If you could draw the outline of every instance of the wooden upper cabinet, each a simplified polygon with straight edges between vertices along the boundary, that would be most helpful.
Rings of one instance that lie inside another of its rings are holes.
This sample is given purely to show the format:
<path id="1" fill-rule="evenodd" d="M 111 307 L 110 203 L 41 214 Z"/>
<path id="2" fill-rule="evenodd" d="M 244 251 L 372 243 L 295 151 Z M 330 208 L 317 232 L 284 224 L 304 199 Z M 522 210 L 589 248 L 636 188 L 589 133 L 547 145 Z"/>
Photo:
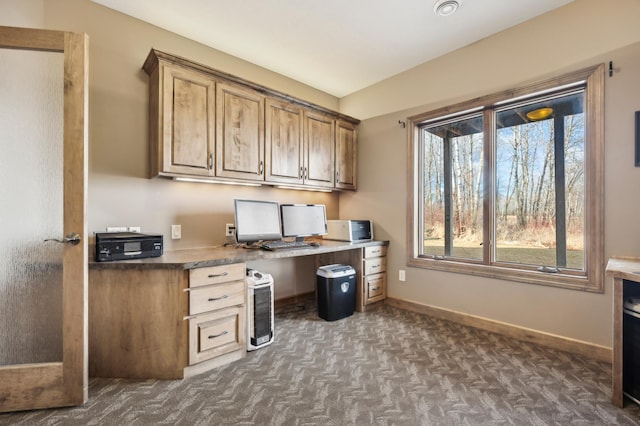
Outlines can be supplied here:
<path id="1" fill-rule="evenodd" d="M 306 184 L 319 187 L 334 188 L 334 163 L 335 155 L 334 132 L 335 125 L 333 117 L 307 110 L 304 115 L 304 139 L 305 143 L 304 164 L 304 179 Z"/>
<path id="2" fill-rule="evenodd" d="M 216 106 L 217 118 L 216 123 L 217 127 L 216 176 L 228 178 L 256 180 L 264 180 L 264 107 L 265 99 L 263 95 L 253 90 L 223 83 L 217 83 L 217 102 Z"/>
<path id="3" fill-rule="evenodd" d="M 265 144 L 265 151 L 266 181 L 289 184 L 302 184 L 304 180 L 304 151 L 302 125 L 303 111 L 301 107 L 291 103 L 268 98 L 266 103 Z"/>
<path id="4" fill-rule="evenodd" d="M 336 120 L 336 135 L 335 139 L 336 153 L 335 169 L 336 175 L 335 188 L 344 189 L 356 190 L 357 186 L 357 129 L 354 124 L 340 120 Z"/>
<path id="5" fill-rule="evenodd" d="M 214 128 L 215 124 L 215 83 L 212 78 L 197 71 L 161 63 L 152 74 L 151 79 L 157 79 L 157 85 L 152 85 L 150 93 L 151 99 L 150 130 L 151 143 L 150 175 L 154 176 L 162 174 L 213 176 L 213 158 L 215 150 Z"/>
<path id="6" fill-rule="evenodd" d="M 150 176 L 194 176 L 212 180 L 238 181 L 276 185 L 282 184 L 305 188 L 356 190 L 356 138 L 357 120 L 180 57 L 152 49 L 143 66 L 150 78 Z"/>

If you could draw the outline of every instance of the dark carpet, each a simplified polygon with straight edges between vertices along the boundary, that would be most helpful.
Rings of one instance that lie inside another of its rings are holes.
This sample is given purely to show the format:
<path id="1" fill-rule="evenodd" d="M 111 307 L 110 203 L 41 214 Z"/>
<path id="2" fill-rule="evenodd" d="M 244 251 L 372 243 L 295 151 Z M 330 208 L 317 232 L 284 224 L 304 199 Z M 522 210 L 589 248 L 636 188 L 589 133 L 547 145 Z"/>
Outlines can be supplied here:
<path id="1" fill-rule="evenodd" d="M 80 407 L 5 414 L 0 414 L 0 424 L 34 425 L 408 425 L 640 425 L 640 407 L 628 401 L 623 410 L 611 405 L 611 365 L 468 327 L 387 306 L 332 322 L 325 321 L 318 317 L 312 302 L 288 307 L 277 312 L 274 344 L 249 353 L 245 359 L 190 379 L 180 381 L 91 379 L 88 403 Z"/>

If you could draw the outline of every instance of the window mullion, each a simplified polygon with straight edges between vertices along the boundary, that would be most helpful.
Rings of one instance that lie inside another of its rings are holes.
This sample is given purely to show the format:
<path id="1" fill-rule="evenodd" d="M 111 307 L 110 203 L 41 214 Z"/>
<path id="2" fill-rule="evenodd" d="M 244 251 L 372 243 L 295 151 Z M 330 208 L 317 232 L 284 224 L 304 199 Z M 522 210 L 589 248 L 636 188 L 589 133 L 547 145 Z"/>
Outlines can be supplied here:
<path id="1" fill-rule="evenodd" d="M 452 172 L 451 134 L 448 130 L 443 140 L 444 178 L 444 253 L 445 256 L 452 256 L 453 250 L 453 199 L 452 195 L 453 191 Z"/>
<path id="2" fill-rule="evenodd" d="M 555 187 L 556 231 L 556 266 L 564 269 L 567 265 L 566 199 L 565 164 L 565 139 L 564 116 L 559 113 L 554 116 L 554 147 Z"/>
<path id="3" fill-rule="evenodd" d="M 488 108 L 483 111 L 484 136 L 483 183 L 483 254 L 483 263 L 489 265 L 493 263 L 495 251 L 493 247 L 495 243 L 495 216 L 496 212 L 495 205 L 495 136 L 495 110 Z"/>

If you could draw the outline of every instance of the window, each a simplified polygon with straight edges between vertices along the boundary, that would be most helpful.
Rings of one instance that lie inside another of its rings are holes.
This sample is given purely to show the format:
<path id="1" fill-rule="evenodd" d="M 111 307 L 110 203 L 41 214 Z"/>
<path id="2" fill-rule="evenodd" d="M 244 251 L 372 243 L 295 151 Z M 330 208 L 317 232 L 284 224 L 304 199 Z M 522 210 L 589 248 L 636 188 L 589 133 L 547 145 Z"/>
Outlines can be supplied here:
<path id="1" fill-rule="evenodd" d="M 414 266 L 540 284 L 603 292 L 603 106 L 604 66 L 598 66 L 558 78 L 459 104 L 409 118 L 411 134 L 411 218 L 409 222 L 410 266 Z"/>

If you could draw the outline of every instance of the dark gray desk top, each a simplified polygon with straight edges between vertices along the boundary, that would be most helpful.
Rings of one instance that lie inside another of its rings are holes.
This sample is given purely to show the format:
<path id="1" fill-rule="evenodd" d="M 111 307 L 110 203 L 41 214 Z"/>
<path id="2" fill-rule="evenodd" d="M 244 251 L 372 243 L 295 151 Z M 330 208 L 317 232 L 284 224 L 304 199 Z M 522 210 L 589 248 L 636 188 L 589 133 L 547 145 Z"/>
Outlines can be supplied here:
<path id="1" fill-rule="evenodd" d="M 314 241 L 319 243 L 319 247 L 313 247 L 298 249 L 288 249 L 273 251 L 269 251 L 261 249 L 247 249 L 233 246 L 197 248 L 165 251 L 162 257 L 107 262 L 97 262 L 92 258 L 89 262 L 89 269 L 189 269 L 267 259 L 274 259 L 313 255 L 350 250 L 371 246 L 388 245 L 389 241 L 346 242 L 320 239 Z"/>

